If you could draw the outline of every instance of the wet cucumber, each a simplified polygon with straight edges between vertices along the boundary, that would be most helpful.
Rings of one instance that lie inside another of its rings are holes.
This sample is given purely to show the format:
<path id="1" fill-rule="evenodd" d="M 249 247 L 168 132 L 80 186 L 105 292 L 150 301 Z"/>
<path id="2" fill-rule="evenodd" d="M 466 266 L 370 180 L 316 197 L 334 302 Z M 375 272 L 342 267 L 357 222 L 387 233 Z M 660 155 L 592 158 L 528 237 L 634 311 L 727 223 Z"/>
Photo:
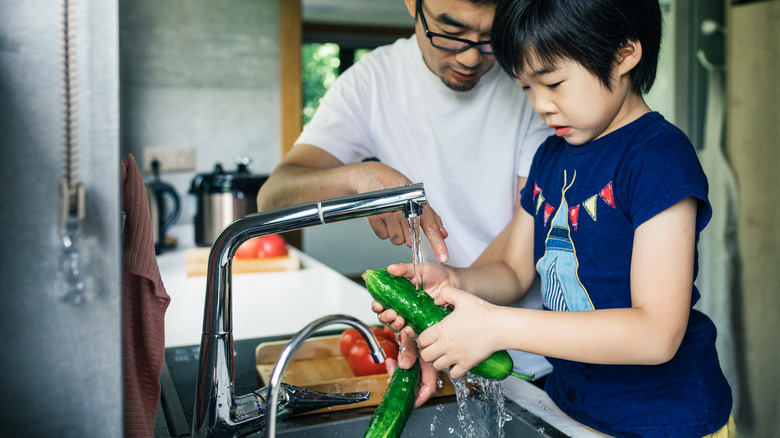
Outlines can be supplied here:
<path id="1" fill-rule="evenodd" d="M 374 299 L 387 309 L 394 309 L 415 332 L 420 333 L 440 321 L 452 311 L 436 305 L 432 297 L 423 291 L 419 290 L 408 280 L 402 277 L 395 277 L 388 273 L 386 269 L 367 270 L 363 275 L 368 290 Z M 501 350 L 495 352 L 481 363 L 472 368 L 469 372 L 488 379 L 503 380 L 510 375 L 526 380 L 532 380 L 533 376 L 522 375 L 513 371 L 513 362 L 507 351 Z"/>
<path id="2" fill-rule="evenodd" d="M 414 366 L 407 371 L 398 367 L 394 372 L 386 392 L 382 400 L 375 410 L 363 438 L 391 438 L 400 437 L 408 419 L 411 414 L 416 396 L 416 389 L 421 373 L 419 362 L 415 362 Z"/>

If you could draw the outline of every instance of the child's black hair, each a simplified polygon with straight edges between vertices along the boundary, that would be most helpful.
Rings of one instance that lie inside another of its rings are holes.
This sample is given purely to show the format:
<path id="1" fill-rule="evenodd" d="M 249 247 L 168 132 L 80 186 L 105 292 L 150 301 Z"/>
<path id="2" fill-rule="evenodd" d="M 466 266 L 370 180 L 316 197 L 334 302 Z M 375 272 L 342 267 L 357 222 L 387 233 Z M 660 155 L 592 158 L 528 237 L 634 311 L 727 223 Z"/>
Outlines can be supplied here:
<path id="1" fill-rule="evenodd" d="M 611 91 L 610 76 L 620 49 L 629 41 L 638 41 L 642 48 L 642 58 L 636 67 L 630 72 L 633 90 L 638 93 L 648 93 L 655 79 L 662 32 L 662 17 L 658 0 L 500 0 L 497 6 L 491 32 L 492 46 L 496 60 L 509 75 L 516 78 L 527 66 L 531 56 L 548 65 L 555 65 L 556 61 L 567 58 L 577 62 L 594 75 Z"/>

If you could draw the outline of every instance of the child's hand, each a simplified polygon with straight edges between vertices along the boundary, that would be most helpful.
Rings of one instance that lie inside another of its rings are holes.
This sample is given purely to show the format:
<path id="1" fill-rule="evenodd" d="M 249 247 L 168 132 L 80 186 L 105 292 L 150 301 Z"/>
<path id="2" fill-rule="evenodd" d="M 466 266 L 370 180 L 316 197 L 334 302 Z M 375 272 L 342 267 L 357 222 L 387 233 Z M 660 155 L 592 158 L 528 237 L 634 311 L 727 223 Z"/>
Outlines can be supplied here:
<path id="1" fill-rule="evenodd" d="M 491 317 L 491 312 L 496 306 L 489 303 L 467 292 L 451 287 L 443 287 L 435 301 L 439 305 L 448 305 L 454 309 L 452 313 L 439 322 L 423 332 L 417 339 L 418 344 L 421 349 L 420 355 L 422 359 L 433 364 L 434 368 L 441 370 L 449 369 L 450 378 L 457 379 L 489 356 L 498 349 L 493 347 L 495 337 L 491 334 L 487 324 Z"/>
<path id="2" fill-rule="evenodd" d="M 455 280 L 454 271 L 450 268 L 436 264 L 426 264 L 421 265 L 416 277 L 423 276 L 425 290 L 430 295 L 435 298 L 443 286 L 455 286 Z M 404 328 L 405 322 L 393 309 L 386 309 L 379 303 L 373 300 L 372 305 L 372 311 L 377 313 L 379 321 L 389 327 L 393 332 L 398 333 Z M 388 267 L 388 272 L 392 275 L 399 277 L 404 277 L 413 282 L 415 281 L 415 274 L 413 264 L 395 264 Z M 411 335 L 416 339 L 416 334 L 410 330 Z"/>

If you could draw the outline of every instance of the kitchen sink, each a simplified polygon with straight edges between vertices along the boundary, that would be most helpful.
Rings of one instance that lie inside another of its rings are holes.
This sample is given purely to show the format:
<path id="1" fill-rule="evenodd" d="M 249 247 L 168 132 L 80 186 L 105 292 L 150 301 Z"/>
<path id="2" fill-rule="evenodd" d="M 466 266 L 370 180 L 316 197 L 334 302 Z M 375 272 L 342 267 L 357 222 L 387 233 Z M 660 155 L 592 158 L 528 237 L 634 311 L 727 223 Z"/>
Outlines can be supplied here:
<path id="1" fill-rule="evenodd" d="M 466 435 L 459 425 L 458 418 L 458 406 L 453 396 L 450 400 L 440 402 L 435 400 L 424 406 L 414 410 L 405 427 L 402 437 L 414 438 L 429 437 L 465 437 Z M 318 424 L 304 425 L 285 422 L 280 422 L 277 427 L 277 436 L 286 438 L 337 437 L 347 438 L 362 437 L 370 420 L 371 409 L 364 415 L 350 418 L 338 419 Z M 503 427 L 504 436 L 508 438 L 521 438 L 544 437 L 562 438 L 566 436 L 517 404 L 507 401 L 506 406 L 507 419 Z M 261 433 L 253 436 L 260 437 L 265 436 Z M 491 433 L 490 438 L 495 437 Z"/>
<path id="2" fill-rule="evenodd" d="M 155 438 L 190 437 L 196 378 L 198 369 L 199 346 L 166 348 L 166 360 L 161 378 L 162 388 L 162 399 L 155 434 Z M 339 437 L 362 437 L 375 407 L 363 407 L 354 409 L 295 416 L 279 422 L 276 429 L 277 436 L 286 438 Z M 403 437 L 466 437 L 458 422 L 458 405 L 454 395 L 431 400 L 424 406 L 414 410 L 404 430 Z M 506 400 L 506 420 L 503 429 L 505 437 L 551 437 L 558 438 L 568 436 L 516 403 Z M 264 385 L 256 371 L 255 364 L 255 348 L 259 343 L 284 339 L 283 337 L 240 340 L 234 342 L 235 385 L 237 394 L 247 394 Z M 265 433 L 261 432 L 249 436 L 263 437 Z"/>

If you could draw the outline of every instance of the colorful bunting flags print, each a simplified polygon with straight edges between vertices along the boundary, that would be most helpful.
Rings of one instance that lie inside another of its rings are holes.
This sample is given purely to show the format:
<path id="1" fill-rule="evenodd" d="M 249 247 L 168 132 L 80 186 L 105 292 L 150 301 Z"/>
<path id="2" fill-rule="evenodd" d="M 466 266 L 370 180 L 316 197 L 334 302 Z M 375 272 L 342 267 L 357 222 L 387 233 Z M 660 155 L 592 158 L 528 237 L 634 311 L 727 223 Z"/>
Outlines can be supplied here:
<path id="1" fill-rule="evenodd" d="M 615 206 L 612 185 L 611 181 L 599 192 L 599 196 L 609 205 L 613 208 L 615 208 Z"/>
<path id="2" fill-rule="evenodd" d="M 537 197 L 536 210 L 536 214 L 538 214 L 540 208 L 543 204 L 545 199 L 543 195 L 543 194 L 540 193 L 538 199 Z"/>
<path id="3" fill-rule="evenodd" d="M 578 231 L 580 206 L 582 206 L 594 222 L 597 222 L 597 217 L 598 199 L 600 199 L 606 204 L 614 209 L 616 206 L 612 181 L 610 181 L 596 194 L 589 197 L 581 203 L 570 208 L 568 212 L 568 217 L 574 231 Z M 537 184 L 534 184 L 534 192 L 533 197 L 536 198 L 536 214 L 538 214 L 542 206 L 544 206 L 544 225 L 547 226 L 548 220 L 555 210 L 555 207 L 547 203 L 542 190 Z"/>
<path id="4" fill-rule="evenodd" d="M 596 208 L 598 197 L 598 195 L 593 195 L 587 199 L 581 204 L 589 215 L 595 223 L 597 220 Z"/>
<path id="5" fill-rule="evenodd" d="M 572 225 L 574 230 L 577 231 L 578 225 L 579 205 L 570 208 L 569 211 L 569 220 Z"/>
<path id="6" fill-rule="evenodd" d="M 544 207 L 545 208 L 544 215 L 544 224 L 546 227 L 549 218 L 555 210 L 555 207 L 545 202 Z"/>

